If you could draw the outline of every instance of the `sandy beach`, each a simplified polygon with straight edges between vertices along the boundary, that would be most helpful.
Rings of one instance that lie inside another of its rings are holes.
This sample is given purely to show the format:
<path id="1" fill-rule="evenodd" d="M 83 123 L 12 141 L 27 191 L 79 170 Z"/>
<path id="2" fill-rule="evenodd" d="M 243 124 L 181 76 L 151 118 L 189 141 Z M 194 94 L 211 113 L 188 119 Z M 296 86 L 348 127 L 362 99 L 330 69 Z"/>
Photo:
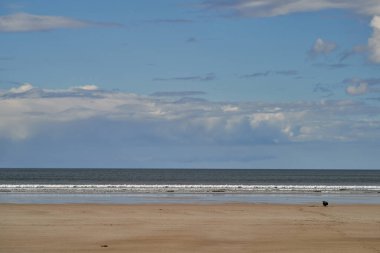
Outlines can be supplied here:
<path id="1" fill-rule="evenodd" d="M 209 204 L 205 205 L 189 204 L 108 205 L 96 204 L 0 204 L 0 252 L 109 252 L 356 252 L 380 252 L 380 205 L 342 205 L 325 207 L 317 205 L 233 204 Z"/>

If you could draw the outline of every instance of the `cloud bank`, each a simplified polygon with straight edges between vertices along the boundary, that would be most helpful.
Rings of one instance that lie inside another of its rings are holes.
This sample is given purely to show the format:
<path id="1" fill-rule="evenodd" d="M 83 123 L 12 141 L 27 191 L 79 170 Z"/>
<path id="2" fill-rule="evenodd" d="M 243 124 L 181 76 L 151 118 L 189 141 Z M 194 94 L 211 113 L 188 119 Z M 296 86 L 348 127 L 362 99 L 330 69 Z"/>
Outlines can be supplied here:
<path id="1" fill-rule="evenodd" d="M 0 139 L 21 140 L 33 137 L 48 126 L 56 126 L 68 124 L 83 124 L 83 122 L 107 122 L 107 124 L 125 125 L 126 131 L 135 131 L 142 134 L 131 137 L 134 141 L 147 141 L 154 140 L 161 142 L 186 143 L 190 144 L 194 142 L 220 144 L 247 144 L 251 145 L 267 143 L 283 143 L 313 141 L 347 141 L 380 138 L 380 122 L 376 119 L 380 114 L 380 109 L 361 103 L 350 101 L 333 101 L 282 103 L 242 103 L 212 102 L 201 99 L 191 99 L 191 95 L 200 95 L 202 92 L 188 92 L 164 93 L 170 96 L 166 99 L 158 93 L 159 97 L 149 96 L 143 96 L 121 92 L 112 92 L 99 89 L 95 86 L 90 85 L 62 90 L 50 90 L 35 88 L 30 84 L 25 84 L 17 88 L 14 88 L 0 94 Z M 349 94 L 361 94 L 366 92 L 367 86 L 360 85 L 346 89 Z M 124 138 L 130 138 L 129 133 L 119 132 Z M 365 118 L 368 114 L 374 115 L 373 121 Z M 176 96 L 186 95 L 185 99 Z M 146 132 L 141 133 L 144 128 Z"/>
<path id="2" fill-rule="evenodd" d="M 356 102 L 348 100 L 324 100 L 312 102 L 271 103 L 265 102 L 213 102 L 194 97 L 204 93 L 196 91 L 182 91 L 157 93 L 152 96 L 145 96 L 117 91 L 107 91 L 92 85 L 81 86 L 57 90 L 37 88 L 28 83 L 0 93 L 0 167 L 7 167 L 171 167 L 267 168 L 311 168 L 322 168 L 364 168 L 359 159 L 371 159 L 374 167 L 378 165 L 376 152 L 380 138 L 380 108 L 372 103 Z M 372 86 L 377 80 L 367 80 Z M 353 91 L 358 92 L 361 88 Z"/>

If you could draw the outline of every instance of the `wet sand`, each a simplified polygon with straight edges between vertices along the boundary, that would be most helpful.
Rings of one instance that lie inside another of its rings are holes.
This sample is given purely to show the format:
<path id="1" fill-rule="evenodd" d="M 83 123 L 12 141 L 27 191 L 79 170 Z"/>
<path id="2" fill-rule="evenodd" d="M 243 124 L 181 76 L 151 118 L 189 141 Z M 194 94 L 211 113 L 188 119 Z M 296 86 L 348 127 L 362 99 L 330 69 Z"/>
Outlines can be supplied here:
<path id="1" fill-rule="evenodd" d="M 140 252 L 308 252 L 380 252 L 380 205 L 342 205 L 325 207 L 318 205 L 233 204 L 158 204 L 136 205 L 67 204 L 0 204 L 0 252 L 12 253 L 17 252 Z"/>

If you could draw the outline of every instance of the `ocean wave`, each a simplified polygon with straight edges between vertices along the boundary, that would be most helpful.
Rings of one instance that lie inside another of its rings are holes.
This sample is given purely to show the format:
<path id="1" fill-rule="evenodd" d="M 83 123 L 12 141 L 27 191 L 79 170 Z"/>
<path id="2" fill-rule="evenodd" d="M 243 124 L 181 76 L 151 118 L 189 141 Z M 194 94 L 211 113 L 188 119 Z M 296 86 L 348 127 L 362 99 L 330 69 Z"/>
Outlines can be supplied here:
<path id="1" fill-rule="evenodd" d="M 205 185 L 193 184 L 189 185 L 177 184 L 168 184 L 164 185 L 158 184 L 2 184 L 0 187 L 0 192 L 45 193 L 43 192 L 54 193 L 111 193 L 172 193 L 170 192 L 179 193 L 256 193 L 254 192 L 263 193 L 278 193 L 276 192 L 308 193 L 312 192 L 317 193 L 338 193 L 342 192 L 347 193 L 380 193 L 380 185 L 309 185 L 233 185 L 229 184 Z"/>

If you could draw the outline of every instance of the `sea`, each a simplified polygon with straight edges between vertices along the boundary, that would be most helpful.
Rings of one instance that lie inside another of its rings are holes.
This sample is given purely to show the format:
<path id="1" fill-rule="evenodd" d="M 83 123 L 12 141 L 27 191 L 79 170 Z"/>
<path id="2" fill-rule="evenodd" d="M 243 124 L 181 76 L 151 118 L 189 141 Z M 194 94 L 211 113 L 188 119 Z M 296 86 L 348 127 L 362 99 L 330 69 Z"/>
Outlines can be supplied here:
<path id="1" fill-rule="evenodd" d="M 127 204 L 164 203 L 270 203 L 318 204 L 325 200 L 332 204 L 380 204 L 380 170 L 305 170 L 245 169 L 13 169 L 2 168 L 0 172 L 0 203 L 52 203 L 56 204 L 67 203 L 104 203 Z"/>

